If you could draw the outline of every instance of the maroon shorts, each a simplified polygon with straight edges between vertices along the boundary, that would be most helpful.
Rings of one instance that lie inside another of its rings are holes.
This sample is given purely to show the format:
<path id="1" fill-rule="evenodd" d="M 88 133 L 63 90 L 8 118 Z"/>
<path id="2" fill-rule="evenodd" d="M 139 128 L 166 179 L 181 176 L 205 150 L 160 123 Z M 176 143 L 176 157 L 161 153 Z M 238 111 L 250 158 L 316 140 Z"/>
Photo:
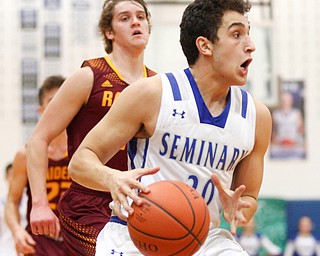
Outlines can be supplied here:
<path id="1" fill-rule="evenodd" d="M 41 235 L 37 235 L 31 234 L 36 243 L 36 244 L 35 248 L 36 252 L 35 254 L 26 254 L 29 256 L 49 256 L 47 255 L 54 256 L 72 256 L 72 254 L 68 252 L 64 243 L 61 238 L 59 242 L 59 240 L 53 240 L 55 239 L 45 236 Z"/>
<path id="2" fill-rule="evenodd" d="M 64 240 L 66 246 L 71 253 L 76 256 L 94 256 L 95 254 L 96 240 L 99 233 L 109 220 L 110 219 L 111 211 L 109 204 L 112 200 L 110 193 L 95 191 L 85 188 L 73 182 L 71 186 L 64 194 L 61 198 L 58 206 L 61 229 L 61 234 Z"/>

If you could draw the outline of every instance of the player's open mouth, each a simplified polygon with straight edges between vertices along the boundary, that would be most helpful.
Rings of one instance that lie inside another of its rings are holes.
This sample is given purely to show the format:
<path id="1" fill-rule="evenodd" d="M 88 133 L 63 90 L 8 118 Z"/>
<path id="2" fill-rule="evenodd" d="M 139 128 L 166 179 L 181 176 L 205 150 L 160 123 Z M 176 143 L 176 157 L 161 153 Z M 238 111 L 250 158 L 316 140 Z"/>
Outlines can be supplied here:
<path id="1" fill-rule="evenodd" d="M 244 61 L 241 65 L 241 67 L 243 70 L 247 70 L 249 65 L 252 61 L 252 58 L 247 59 L 245 62 Z"/>
<path id="2" fill-rule="evenodd" d="M 141 31 L 137 30 L 138 31 L 134 31 L 133 35 L 138 35 L 142 34 Z"/>

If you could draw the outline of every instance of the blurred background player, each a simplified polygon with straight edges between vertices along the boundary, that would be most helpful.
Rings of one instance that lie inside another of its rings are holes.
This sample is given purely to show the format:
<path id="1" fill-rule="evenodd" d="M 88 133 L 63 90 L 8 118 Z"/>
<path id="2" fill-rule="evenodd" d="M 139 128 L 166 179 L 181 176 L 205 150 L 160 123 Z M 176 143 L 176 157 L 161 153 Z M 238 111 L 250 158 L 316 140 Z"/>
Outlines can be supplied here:
<path id="1" fill-rule="evenodd" d="M 302 216 L 299 220 L 297 225 L 298 229 L 298 233 L 297 233 L 296 237 L 292 238 L 287 241 L 284 253 L 284 256 L 320 256 L 320 241 L 316 239 L 316 238 L 312 233 L 313 228 L 313 224 L 312 219 L 308 216 Z"/>
<path id="2" fill-rule="evenodd" d="M 261 249 L 263 248 L 268 254 L 266 255 L 273 256 L 277 256 L 281 255 L 281 248 L 279 247 L 270 240 L 267 236 L 256 231 L 256 221 L 253 217 L 243 228 L 241 232 L 241 233 L 238 234 L 236 238 L 242 247 L 247 251 L 250 256 L 256 256 L 261 255 L 263 254 L 259 254 Z"/>
<path id="3" fill-rule="evenodd" d="M 7 199 L 7 193 L 10 181 L 11 181 L 13 172 L 12 163 L 8 163 L 6 166 L 5 170 L 4 177 L 6 181 L 5 186 L 7 187 L 3 190 L 7 192 L 0 195 L 0 201 L 0 252 L 0 256 L 13 256 L 17 255 L 15 247 L 14 238 L 6 222 L 5 217 L 5 206 Z M 26 224 L 26 197 L 24 193 L 24 195 L 21 204 L 19 205 L 20 219 L 20 224 L 22 228 L 24 228 Z"/>
<path id="4" fill-rule="evenodd" d="M 49 235 L 54 237 L 60 227 L 49 207 L 47 198 L 44 192 L 45 185 L 46 161 L 48 155 L 47 147 L 53 138 L 66 129 L 68 134 L 68 152 L 71 157 L 86 135 L 100 120 L 108 111 L 123 89 L 133 82 L 141 78 L 156 74 L 144 65 L 144 52 L 150 36 L 150 15 L 146 3 L 142 0 L 117 0 L 111 1 L 107 0 L 104 4 L 99 23 L 100 31 L 103 37 L 107 56 L 84 61 L 82 67 L 66 80 L 57 94 L 46 110 L 28 142 L 28 148 L 27 157 L 29 178 L 33 199 L 31 217 L 31 225 L 33 233 Z M 97 235 L 109 220 L 111 212 L 109 204 L 112 200 L 110 192 L 92 190 L 73 181 L 70 189 L 66 192 L 60 201 L 59 206 L 60 220 L 62 236 L 72 254 L 77 256 L 84 255 L 94 255 Z M 127 150 L 124 143 L 121 149 L 108 161 L 108 165 L 120 170 L 127 170 Z"/>
<path id="5" fill-rule="evenodd" d="M 30 215 L 32 199 L 27 174 L 26 152 L 27 148 L 25 146 L 16 153 L 13 163 L 13 172 L 6 205 L 6 219 L 15 241 L 15 245 L 17 253 L 21 253 L 25 255 L 49 256 L 66 256 L 70 255 L 66 249 L 59 233 L 55 236 L 58 238 L 52 238 L 48 236 L 32 234 L 30 224 Z M 64 192 L 71 184 L 67 169 L 69 162 L 69 158 L 67 152 L 67 138 L 66 131 L 63 131 L 48 145 L 48 154 L 46 178 L 46 192 L 50 207 L 56 216 L 57 221 L 58 212 L 57 207 L 59 199 Z M 65 79 L 60 76 L 49 76 L 43 83 L 39 91 L 39 106 L 38 110 L 41 115 L 47 106 L 61 86 Z M 25 188 L 27 188 L 28 203 L 27 214 L 28 224 L 26 228 L 22 227 L 20 221 L 21 216 L 18 211 Z"/>
<path id="6" fill-rule="evenodd" d="M 273 124 L 273 128 L 271 144 L 270 151 L 272 157 L 278 157 L 282 158 L 291 157 L 305 157 L 304 133 L 305 133 L 303 116 L 301 109 L 294 106 L 294 99 L 292 93 L 288 91 L 282 91 L 280 97 L 280 108 L 276 109 L 272 112 Z"/>

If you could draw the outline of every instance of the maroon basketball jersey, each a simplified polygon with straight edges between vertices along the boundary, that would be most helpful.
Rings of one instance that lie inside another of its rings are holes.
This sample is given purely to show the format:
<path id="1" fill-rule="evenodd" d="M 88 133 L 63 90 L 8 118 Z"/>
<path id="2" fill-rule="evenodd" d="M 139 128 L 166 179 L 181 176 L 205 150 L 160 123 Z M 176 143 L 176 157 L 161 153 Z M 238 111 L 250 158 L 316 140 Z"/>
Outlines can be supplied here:
<path id="1" fill-rule="evenodd" d="M 112 200 L 111 193 L 92 190 L 72 181 L 71 187 L 64 195 L 59 203 L 61 232 L 68 249 L 73 255 L 92 256 L 95 254 L 96 239 L 100 231 L 109 220 L 111 212 L 109 204 Z M 78 113 L 71 122 L 67 128 L 68 138 L 68 146 L 69 156 L 71 157 L 87 134 L 103 117 L 109 110 L 113 103 L 119 95 L 128 85 L 122 78 L 120 74 L 107 57 L 84 61 L 82 68 L 87 66 L 92 69 L 94 76 L 94 83 L 87 104 L 83 105 Z M 127 170 L 127 150 L 125 146 L 106 164 L 109 166 L 121 170 Z M 157 74 L 145 67 L 145 77 Z"/>
<path id="2" fill-rule="evenodd" d="M 70 159 L 66 153 L 65 157 L 59 160 L 48 159 L 48 169 L 46 182 L 48 202 L 51 209 L 59 217 L 58 208 L 57 210 L 58 203 L 61 197 L 64 193 L 71 185 L 71 180 L 68 174 L 67 168 L 69 163 Z M 32 199 L 30 186 L 28 182 L 26 191 L 28 198 L 27 209 L 28 231 L 31 231 L 29 223 L 30 221 L 30 214 L 32 206 Z"/>
<path id="3" fill-rule="evenodd" d="M 107 57 L 98 58 L 87 60 L 83 62 L 82 67 L 90 66 L 94 74 L 94 82 L 92 90 L 87 103 L 80 110 L 71 122 L 67 128 L 68 136 L 68 146 L 69 156 L 71 157 L 87 134 L 103 117 L 108 111 L 118 96 L 128 85 L 122 78 L 120 74 Z M 125 145 L 107 164 L 109 167 L 121 170 L 127 170 L 127 151 Z M 152 76 L 156 74 L 154 71 L 152 71 L 145 67 L 145 76 Z"/>

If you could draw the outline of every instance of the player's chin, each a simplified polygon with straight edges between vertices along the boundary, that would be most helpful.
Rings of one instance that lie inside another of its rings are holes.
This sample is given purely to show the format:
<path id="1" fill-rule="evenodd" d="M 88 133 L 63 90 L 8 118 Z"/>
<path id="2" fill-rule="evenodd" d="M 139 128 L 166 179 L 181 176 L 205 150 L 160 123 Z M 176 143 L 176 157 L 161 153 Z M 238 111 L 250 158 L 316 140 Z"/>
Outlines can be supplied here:
<path id="1" fill-rule="evenodd" d="M 238 79 L 237 78 L 237 82 L 235 84 L 239 86 L 243 86 L 247 84 L 247 77 L 242 77 Z"/>
<path id="2" fill-rule="evenodd" d="M 141 36 L 136 36 L 133 41 L 133 44 L 137 47 L 145 47 L 148 43 L 149 39 L 150 38 L 143 35 L 139 35 Z"/>

